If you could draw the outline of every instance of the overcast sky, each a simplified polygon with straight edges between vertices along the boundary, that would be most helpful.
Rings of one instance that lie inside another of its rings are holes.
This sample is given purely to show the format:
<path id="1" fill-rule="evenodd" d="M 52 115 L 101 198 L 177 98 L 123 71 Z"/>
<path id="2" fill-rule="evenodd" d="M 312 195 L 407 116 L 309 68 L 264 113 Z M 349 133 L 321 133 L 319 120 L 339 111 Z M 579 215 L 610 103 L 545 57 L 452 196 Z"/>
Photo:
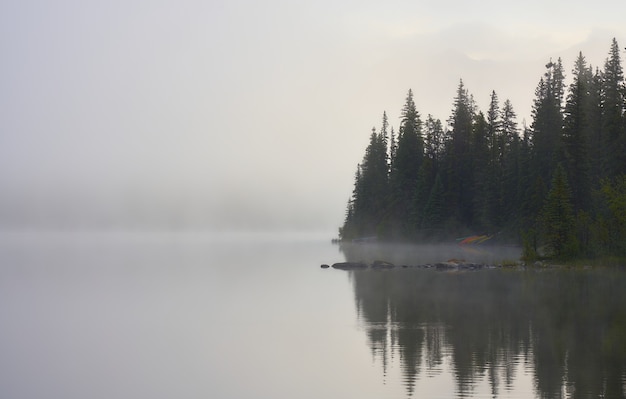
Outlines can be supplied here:
<path id="1" fill-rule="evenodd" d="M 389 1 L 385 2 L 322 0 L 300 2 L 283 0 L 253 1 L 136 0 L 86 1 L 11 0 L 0 2 L 0 222 L 3 226 L 116 227 L 185 227 L 219 229 L 308 229 L 335 232 L 343 218 L 357 163 L 361 161 L 372 126 L 378 127 L 384 110 L 396 130 L 407 90 L 412 88 L 419 113 L 447 120 L 460 78 L 484 111 L 493 89 L 502 101 L 510 99 L 520 119 L 529 123 L 534 90 L 550 57 L 562 57 L 568 77 L 579 50 L 593 66 L 603 66 L 614 36 L 622 48 L 626 45 L 626 2 L 603 0 L 593 2 L 536 0 L 518 1 Z"/>

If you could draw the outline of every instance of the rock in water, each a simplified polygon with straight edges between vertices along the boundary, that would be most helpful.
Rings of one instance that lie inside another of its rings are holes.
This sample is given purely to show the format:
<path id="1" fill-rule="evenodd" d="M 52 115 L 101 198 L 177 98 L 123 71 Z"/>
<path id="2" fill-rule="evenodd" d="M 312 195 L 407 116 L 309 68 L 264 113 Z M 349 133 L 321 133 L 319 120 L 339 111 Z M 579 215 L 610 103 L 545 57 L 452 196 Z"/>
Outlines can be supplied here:
<path id="1" fill-rule="evenodd" d="M 372 265 L 372 268 L 377 269 L 390 269 L 395 267 L 396 266 L 392 263 L 380 260 L 375 260 Z"/>
<path id="2" fill-rule="evenodd" d="M 341 263 L 336 263 L 331 266 L 335 269 L 344 270 L 356 270 L 365 269 L 369 266 L 367 264 L 360 262 L 339 262 Z"/>

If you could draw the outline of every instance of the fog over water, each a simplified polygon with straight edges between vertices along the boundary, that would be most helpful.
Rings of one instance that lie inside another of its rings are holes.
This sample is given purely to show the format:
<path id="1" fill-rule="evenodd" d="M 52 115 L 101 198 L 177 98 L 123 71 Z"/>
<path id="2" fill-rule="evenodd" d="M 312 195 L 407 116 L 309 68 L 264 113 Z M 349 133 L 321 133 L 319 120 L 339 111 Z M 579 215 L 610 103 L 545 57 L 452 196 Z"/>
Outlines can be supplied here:
<path id="1" fill-rule="evenodd" d="M 417 107 L 423 118 L 430 114 L 445 121 L 449 117 L 455 91 L 461 77 L 480 108 L 485 111 L 492 90 L 513 103 L 520 122 L 529 120 L 534 90 L 548 59 L 562 56 L 567 70 L 581 50 L 591 65 L 603 66 L 613 36 L 624 46 L 624 4 L 603 0 L 591 7 L 572 1 L 565 8 L 541 1 L 495 2 L 479 9 L 461 1 L 427 4 L 399 1 L 384 4 L 324 1 L 296 5 L 280 0 L 261 3 L 246 1 L 110 1 L 105 4 L 37 1 L 0 3 L 0 49 L 3 55 L 0 89 L 0 228 L 137 229 L 323 230 L 334 233 L 344 217 L 345 204 L 351 193 L 355 166 L 361 159 L 372 126 L 380 126 L 383 110 L 397 131 L 400 111 L 409 88 L 413 89 Z"/>
<path id="2" fill-rule="evenodd" d="M 483 245 L 461 245 L 451 242 L 443 242 L 438 244 L 417 244 L 371 243 L 366 244 L 354 243 L 341 243 L 341 250 L 349 261 L 357 262 L 361 261 L 370 264 L 377 260 L 382 260 L 398 266 L 419 266 L 451 261 L 455 262 L 476 263 L 484 265 L 500 265 L 504 262 L 510 264 L 516 263 L 521 258 L 521 248 L 517 246 Z"/>
<path id="3" fill-rule="evenodd" d="M 566 5 L 542 1 L 434 2 L 396 1 L 381 3 L 327 0 L 299 3 L 288 1 L 113 0 L 105 2 L 75 1 L 0 1 L 0 398 L 55 398 L 365 398 L 491 396 L 496 385 L 503 397 L 557 396 L 569 381 L 585 393 L 624 393 L 624 334 L 623 277 L 601 275 L 564 285 L 559 274 L 543 286 L 519 273 L 504 277 L 516 296 L 493 290 L 503 275 L 445 274 L 356 273 L 321 269 L 320 264 L 340 262 L 351 256 L 329 242 L 343 221 L 357 163 L 361 161 L 372 127 L 380 125 L 385 110 L 395 131 L 408 88 L 412 89 L 419 114 L 447 120 L 460 78 L 484 111 L 492 90 L 511 100 L 520 120 L 529 124 L 533 93 L 549 59 L 561 56 L 567 72 L 580 50 L 592 66 L 602 66 L 612 38 L 626 45 L 626 1 L 570 2 Z M 489 262 L 513 258 L 518 249 L 482 248 L 475 254 L 455 246 L 435 247 L 388 246 L 358 257 L 417 263 L 459 258 Z M 458 283 L 477 280 L 488 296 L 453 295 L 440 307 L 415 308 L 414 304 L 437 304 L 438 296 L 415 286 L 466 294 Z M 556 299 L 583 300 L 584 313 L 565 312 L 569 305 Z M 512 369 L 517 377 L 509 384 L 490 383 Z M 524 303 L 526 313 L 512 319 L 516 303 Z M 466 312 L 468 296 L 480 313 Z M 534 353 L 547 355 L 533 364 Z"/>

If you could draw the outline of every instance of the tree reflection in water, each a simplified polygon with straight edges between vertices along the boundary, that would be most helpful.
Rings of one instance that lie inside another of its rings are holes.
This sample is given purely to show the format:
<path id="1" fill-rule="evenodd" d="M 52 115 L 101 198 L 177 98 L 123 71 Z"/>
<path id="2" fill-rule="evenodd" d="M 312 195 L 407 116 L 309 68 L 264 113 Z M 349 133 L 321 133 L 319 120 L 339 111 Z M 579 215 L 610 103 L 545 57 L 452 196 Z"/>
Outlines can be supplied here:
<path id="1" fill-rule="evenodd" d="M 457 385 L 456 391 L 459 396 L 472 395 L 477 380 L 488 379 L 492 396 L 497 397 L 501 389 L 510 390 L 516 378 L 515 371 L 520 364 L 526 364 L 532 370 L 536 396 L 548 398 L 562 397 L 564 393 L 573 398 L 592 397 L 623 398 L 626 378 L 626 272 L 615 270 L 562 270 L 550 269 L 522 271 L 497 269 L 453 273 L 431 270 L 398 268 L 390 271 L 365 270 L 348 272 L 353 283 L 359 316 L 365 327 L 371 349 L 386 373 L 392 359 L 399 359 L 407 394 L 411 396 L 420 377 L 441 372 L 444 361 L 449 363 Z"/>

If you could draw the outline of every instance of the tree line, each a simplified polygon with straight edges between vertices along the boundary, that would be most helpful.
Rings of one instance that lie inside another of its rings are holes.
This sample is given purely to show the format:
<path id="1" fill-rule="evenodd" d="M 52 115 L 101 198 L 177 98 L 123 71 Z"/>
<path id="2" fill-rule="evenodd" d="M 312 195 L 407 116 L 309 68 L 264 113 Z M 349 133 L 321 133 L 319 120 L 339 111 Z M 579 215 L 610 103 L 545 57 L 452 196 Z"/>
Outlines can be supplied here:
<path id="1" fill-rule="evenodd" d="M 374 236 L 381 240 L 445 240 L 465 234 L 485 234 L 503 241 L 523 243 L 526 257 L 533 258 L 540 249 L 544 254 L 560 258 L 603 255 L 626 256 L 626 88 L 618 43 L 613 39 L 603 68 L 593 68 L 580 52 L 573 66 L 571 82 L 566 88 L 564 67 L 560 58 L 549 62 L 536 87 L 530 126 L 519 126 L 513 106 L 508 99 L 501 103 L 495 91 L 491 93 L 488 111 L 482 113 L 461 79 L 454 98 L 452 114 L 446 124 L 430 115 L 423 118 L 416 108 L 412 93 L 409 89 L 402 111 L 399 129 L 395 132 L 384 111 L 380 128 L 373 128 L 362 162 L 357 166 L 353 192 L 348 204 L 345 219 L 339 233 L 342 241 Z"/>

